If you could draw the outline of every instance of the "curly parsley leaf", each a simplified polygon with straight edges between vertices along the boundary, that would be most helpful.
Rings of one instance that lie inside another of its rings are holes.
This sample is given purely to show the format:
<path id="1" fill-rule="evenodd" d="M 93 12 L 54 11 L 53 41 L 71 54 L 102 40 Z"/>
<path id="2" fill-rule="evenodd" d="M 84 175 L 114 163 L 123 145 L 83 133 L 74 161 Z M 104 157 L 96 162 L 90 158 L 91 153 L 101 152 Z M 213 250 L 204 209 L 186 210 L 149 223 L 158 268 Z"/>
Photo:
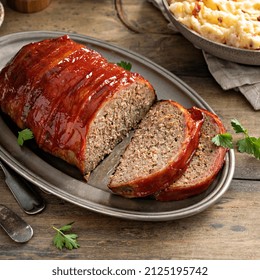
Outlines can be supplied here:
<path id="1" fill-rule="evenodd" d="M 245 136 L 244 137 L 236 142 L 236 146 L 239 152 L 248 154 L 253 155 L 256 159 L 260 159 L 260 138 L 252 137 L 249 135 L 247 130 L 242 126 L 238 120 L 234 119 L 232 121 L 231 119 L 231 124 L 236 134 L 237 133 L 241 133 Z M 224 134 L 219 134 L 212 138 L 212 142 L 216 145 L 218 146 L 222 146 L 226 148 L 231 148 L 234 146 L 233 141 L 231 134 L 227 133 L 222 133 Z"/>
<path id="2" fill-rule="evenodd" d="M 132 64 L 130 62 L 122 61 L 120 62 L 118 62 L 117 65 L 125 69 L 126 70 L 130 71 L 132 68 Z"/>
<path id="3" fill-rule="evenodd" d="M 61 228 L 52 227 L 56 232 L 56 233 L 53 239 L 53 243 L 58 249 L 62 250 L 64 247 L 70 250 L 79 248 L 80 246 L 77 240 L 78 236 L 77 234 L 73 233 L 66 233 L 71 230 L 73 222 L 71 223 L 70 223 L 61 227 Z"/>
<path id="4" fill-rule="evenodd" d="M 24 142 L 24 141 L 29 140 L 34 138 L 33 132 L 29 129 L 27 128 L 23 130 L 18 132 L 18 136 L 17 141 L 20 146 L 23 146 Z"/>

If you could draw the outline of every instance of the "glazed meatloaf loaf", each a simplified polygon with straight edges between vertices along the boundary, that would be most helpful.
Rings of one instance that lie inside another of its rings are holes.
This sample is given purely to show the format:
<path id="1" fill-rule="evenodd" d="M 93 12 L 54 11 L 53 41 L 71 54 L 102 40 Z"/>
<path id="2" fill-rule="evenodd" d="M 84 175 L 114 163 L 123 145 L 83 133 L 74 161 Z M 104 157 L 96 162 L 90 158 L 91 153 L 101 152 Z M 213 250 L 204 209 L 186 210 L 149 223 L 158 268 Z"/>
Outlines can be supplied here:
<path id="1" fill-rule="evenodd" d="M 166 101 L 159 101 L 155 103 L 141 122 L 139 126 L 136 130 L 130 143 L 126 149 L 115 172 L 108 187 L 115 193 L 128 198 L 141 197 L 150 195 L 169 186 L 185 169 L 192 155 L 198 144 L 199 134 L 200 128 L 203 122 L 203 117 L 200 111 L 196 109 L 189 111 L 176 102 L 168 100 Z"/>
<path id="2" fill-rule="evenodd" d="M 161 201 L 180 200 L 185 199 L 191 196 L 198 195 L 207 189 L 214 179 L 220 170 L 224 162 L 224 158 L 227 150 L 225 148 L 214 145 L 211 140 L 216 134 L 223 133 L 226 131 L 220 119 L 215 114 L 203 109 L 199 109 L 204 115 L 204 122 L 201 129 L 201 133 L 198 147 L 191 160 L 186 170 L 179 179 L 176 180 L 173 184 L 162 191 L 159 192 L 155 195 L 156 199 Z"/>
<path id="3" fill-rule="evenodd" d="M 135 127 L 145 115 L 156 99 L 155 91 L 149 82 L 138 74 L 127 71 L 114 63 L 109 62 L 97 52 L 71 40 L 67 35 L 58 38 L 48 39 L 38 42 L 28 44 L 22 48 L 0 73 L 0 100 L 1 110 L 9 115 L 19 128 L 31 128 L 36 141 L 40 148 L 78 167 L 83 174 L 89 174 L 97 165 L 131 129 Z"/>

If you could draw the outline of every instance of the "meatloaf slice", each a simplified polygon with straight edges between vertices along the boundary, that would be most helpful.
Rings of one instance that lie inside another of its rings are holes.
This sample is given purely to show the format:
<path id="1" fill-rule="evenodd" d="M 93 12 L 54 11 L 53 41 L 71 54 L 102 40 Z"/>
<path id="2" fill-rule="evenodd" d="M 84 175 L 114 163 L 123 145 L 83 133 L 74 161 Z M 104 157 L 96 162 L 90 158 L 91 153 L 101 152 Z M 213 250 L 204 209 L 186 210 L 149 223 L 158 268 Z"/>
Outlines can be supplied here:
<path id="1" fill-rule="evenodd" d="M 140 122 L 156 99 L 155 91 L 149 82 L 140 75 L 126 70 L 119 66 L 106 60 L 102 55 L 95 51 L 73 41 L 67 35 L 57 38 L 44 40 L 24 46 L 0 73 L 0 102 L 1 110 L 9 115 L 20 128 L 30 128 L 33 132 L 37 144 L 44 150 L 77 166 L 84 175 L 92 171 L 103 158 Z"/>
<path id="2" fill-rule="evenodd" d="M 225 148 L 214 145 L 211 140 L 216 134 L 223 133 L 226 131 L 220 119 L 215 114 L 203 109 L 199 109 L 204 115 L 204 122 L 201 129 L 201 134 L 198 147 L 191 160 L 186 170 L 179 179 L 176 180 L 173 184 L 155 195 L 156 199 L 161 201 L 180 200 L 199 194 L 207 189 L 217 175 L 223 164 L 225 155 L 227 150 Z"/>
<path id="3" fill-rule="evenodd" d="M 130 198 L 147 196 L 167 187 L 182 173 L 198 144 L 199 132 L 203 119 L 201 112 L 195 109 L 192 114 L 176 102 L 168 100 L 156 102 L 141 122 L 124 153 L 118 166 L 110 181 L 109 188 L 115 193 Z"/>

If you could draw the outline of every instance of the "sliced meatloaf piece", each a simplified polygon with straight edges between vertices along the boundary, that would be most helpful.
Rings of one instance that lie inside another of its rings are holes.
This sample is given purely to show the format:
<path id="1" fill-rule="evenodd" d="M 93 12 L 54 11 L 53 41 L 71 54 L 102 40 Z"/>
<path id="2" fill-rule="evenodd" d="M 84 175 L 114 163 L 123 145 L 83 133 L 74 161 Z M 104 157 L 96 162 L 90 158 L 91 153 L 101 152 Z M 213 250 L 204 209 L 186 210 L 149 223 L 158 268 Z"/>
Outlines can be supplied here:
<path id="1" fill-rule="evenodd" d="M 201 134 L 198 147 L 191 160 L 186 170 L 179 179 L 176 180 L 173 184 L 162 191 L 158 192 L 155 196 L 157 200 L 164 201 L 177 200 L 181 200 L 201 193 L 209 187 L 221 168 L 224 162 L 224 158 L 227 150 L 225 148 L 216 146 L 211 140 L 216 134 L 223 133 L 226 131 L 220 119 L 215 114 L 203 109 L 199 109 L 204 115 L 204 122 L 201 129 Z"/>
<path id="2" fill-rule="evenodd" d="M 140 122 L 156 99 L 155 91 L 149 82 L 140 75 L 126 70 L 115 64 L 109 62 L 97 52 L 73 41 L 67 35 L 57 38 L 44 40 L 24 46 L 0 73 L 0 102 L 1 110 L 9 115 L 20 128 L 30 128 L 33 132 L 37 144 L 44 150 L 77 166 L 83 174 L 87 174 L 96 167 L 99 162 L 125 137 L 128 132 Z"/>
<path id="3" fill-rule="evenodd" d="M 156 102 L 144 118 L 135 132 L 131 141 L 125 151 L 108 187 L 115 193 L 128 198 L 148 196 L 168 186 L 182 173 L 198 144 L 199 135 L 199 131 L 203 121 L 203 117 L 200 111 L 195 110 L 191 113 L 178 103 L 173 101 L 168 100 L 166 101 L 160 101 Z"/>

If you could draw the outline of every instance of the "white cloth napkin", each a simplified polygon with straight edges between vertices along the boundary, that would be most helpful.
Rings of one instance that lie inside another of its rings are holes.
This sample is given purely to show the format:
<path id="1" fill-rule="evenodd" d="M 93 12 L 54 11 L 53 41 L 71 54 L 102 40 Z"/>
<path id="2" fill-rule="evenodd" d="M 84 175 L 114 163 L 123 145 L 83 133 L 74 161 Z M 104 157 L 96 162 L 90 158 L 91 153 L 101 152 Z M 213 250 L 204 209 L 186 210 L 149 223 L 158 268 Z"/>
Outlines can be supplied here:
<path id="1" fill-rule="evenodd" d="M 203 54 L 209 70 L 212 75 L 224 91 L 225 90 L 233 89 L 242 93 L 250 103 L 255 110 L 260 110 L 260 67 L 256 66 L 251 66 L 243 65 L 227 61 L 213 56 L 203 51 Z M 165 11 L 164 7 L 161 0 L 147 0 L 160 9 L 167 20 L 169 20 L 168 16 Z M 177 31 L 173 24 L 169 23 L 169 27 L 177 32 Z"/>

